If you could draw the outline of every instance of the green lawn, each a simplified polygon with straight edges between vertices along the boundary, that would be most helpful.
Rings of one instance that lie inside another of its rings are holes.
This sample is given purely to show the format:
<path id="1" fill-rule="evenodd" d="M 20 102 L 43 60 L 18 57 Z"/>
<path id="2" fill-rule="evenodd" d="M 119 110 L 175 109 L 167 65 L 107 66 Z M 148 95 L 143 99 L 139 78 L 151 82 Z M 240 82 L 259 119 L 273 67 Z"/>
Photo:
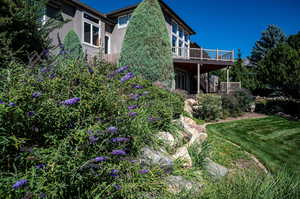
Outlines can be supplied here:
<path id="1" fill-rule="evenodd" d="M 209 125 L 207 127 L 209 135 L 216 136 L 220 136 L 241 146 L 245 150 L 253 154 L 272 171 L 275 171 L 284 166 L 292 169 L 299 174 L 300 172 L 300 122 L 291 121 L 278 117 L 273 116 L 259 119 L 249 119 L 225 123 L 221 123 Z"/>

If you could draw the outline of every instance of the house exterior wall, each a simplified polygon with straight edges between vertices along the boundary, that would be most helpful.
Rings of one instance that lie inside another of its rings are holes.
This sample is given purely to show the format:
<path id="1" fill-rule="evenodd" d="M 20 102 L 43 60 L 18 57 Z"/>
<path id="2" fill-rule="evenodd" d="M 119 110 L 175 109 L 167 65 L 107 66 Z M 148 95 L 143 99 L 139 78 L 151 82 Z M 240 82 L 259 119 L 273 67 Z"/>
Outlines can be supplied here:
<path id="1" fill-rule="evenodd" d="M 102 46 L 103 46 L 105 34 L 105 24 L 100 18 L 96 17 L 99 21 L 100 31 L 99 29 L 100 39 L 100 47 L 96 47 L 85 43 L 83 41 L 83 14 L 86 13 L 90 15 L 95 17 L 94 15 L 85 10 L 66 4 L 62 4 L 61 11 L 61 17 L 65 20 L 69 20 L 69 22 L 64 24 L 60 29 L 57 29 L 51 32 L 49 36 L 52 41 L 53 46 L 58 46 L 59 42 L 59 38 L 63 43 L 65 37 L 68 33 L 69 31 L 74 30 L 80 39 L 84 52 L 87 54 L 90 59 L 95 56 L 99 55 Z M 46 19 L 50 17 L 57 8 L 53 8 L 48 6 L 46 15 Z"/>

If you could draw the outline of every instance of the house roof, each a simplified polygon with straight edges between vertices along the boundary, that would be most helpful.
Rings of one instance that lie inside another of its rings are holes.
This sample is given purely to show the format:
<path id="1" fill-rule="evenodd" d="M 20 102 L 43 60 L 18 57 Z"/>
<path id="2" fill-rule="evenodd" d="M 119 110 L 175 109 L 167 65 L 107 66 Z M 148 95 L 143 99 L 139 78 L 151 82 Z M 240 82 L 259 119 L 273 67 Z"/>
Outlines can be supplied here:
<path id="1" fill-rule="evenodd" d="M 173 10 L 165 3 L 161 0 L 159 0 L 160 3 L 162 7 L 172 15 L 176 20 L 180 22 L 180 24 L 186 28 L 186 29 L 190 31 L 190 34 L 196 34 L 196 32 L 181 18 L 176 14 L 174 10 Z M 135 5 L 130 6 L 116 10 L 106 14 L 107 17 L 111 17 L 111 18 L 119 16 L 125 13 L 128 13 L 133 11 L 139 4 L 135 4 Z"/>

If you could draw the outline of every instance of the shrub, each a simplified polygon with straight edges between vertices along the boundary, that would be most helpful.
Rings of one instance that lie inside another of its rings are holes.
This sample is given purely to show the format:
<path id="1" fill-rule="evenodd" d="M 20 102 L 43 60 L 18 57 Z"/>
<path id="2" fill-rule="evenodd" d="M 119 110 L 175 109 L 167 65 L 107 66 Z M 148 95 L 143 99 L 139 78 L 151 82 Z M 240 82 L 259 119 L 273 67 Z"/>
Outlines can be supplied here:
<path id="1" fill-rule="evenodd" d="M 226 119 L 227 116 L 235 117 L 240 116 L 242 112 L 241 107 L 241 106 L 238 100 L 235 96 L 229 95 L 223 95 L 222 97 L 222 101 L 223 115 Z"/>
<path id="2" fill-rule="evenodd" d="M 256 102 L 256 108 L 257 112 L 263 113 L 266 114 L 275 114 L 280 112 L 291 115 L 291 116 L 300 118 L 300 102 L 294 99 L 286 98 L 282 97 L 278 97 L 276 98 L 265 98 L 257 99 Z"/>
<path id="3" fill-rule="evenodd" d="M 142 175 L 139 171 L 144 167 L 131 161 L 144 145 L 150 145 L 155 143 L 153 133 L 166 129 L 170 124 L 172 119 L 178 116 L 183 110 L 183 102 L 180 97 L 165 90 L 152 86 L 150 82 L 139 79 L 127 71 L 127 66 L 114 71 L 108 70 L 116 67 L 106 64 L 88 66 L 78 59 L 66 59 L 42 68 L 29 68 L 19 64 L 14 64 L 7 72 L 3 88 L 0 94 L 0 141 L 1 145 L 0 158 L 0 195 L 6 198 L 18 198 L 29 197 L 38 198 L 40 194 L 45 194 L 50 198 L 114 198 L 139 198 L 138 194 L 149 192 L 157 195 L 164 190 L 164 186 L 161 182 L 165 174 L 158 168 L 146 168 L 150 171 Z M 22 179 L 27 179 L 28 183 L 16 190 L 12 189 L 13 184 Z"/>
<path id="4" fill-rule="evenodd" d="M 207 140 L 202 143 L 196 143 L 192 145 L 188 148 L 189 156 L 190 154 L 193 163 L 193 167 L 199 168 L 203 168 L 205 161 L 205 157 L 206 159 L 209 155 L 210 149 L 210 145 Z"/>
<path id="5" fill-rule="evenodd" d="M 83 50 L 81 44 L 80 39 L 77 34 L 76 34 L 74 30 L 70 30 L 66 36 L 65 35 L 64 41 L 64 45 L 65 49 L 68 53 L 71 56 L 75 58 L 82 58 L 83 56 Z"/>
<path id="6" fill-rule="evenodd" d="M 277 198 L 284 199 L 292 199 L 299 198 L 300 194 L 300 185 L 299 176 L 291 175 L 289 171 L 283 169 L 277 173 L 273 175 L 259 172 L 251 170 L 242 170 L 232 176 L 226 177 L 219 181 L 210 184 L 205 190 L 203 194 L 203 198 L 217 199 L 222 198 L 239 199 L 243 198 L 244 199 L 273 199 Z"/>
<path id="7" fill-rule="evenodd" d="M 164 17 L 158 0 L 144 0 L 135 10 L 131 17 L 123 43 L 120 58 L 120 65 L 129 65 L 131 71 L 140 76 L 153 82 L 158 81 L 163 82 L 167 87 L 171 88 L 174 77 L 174 71 L 171 50 L 171 45 L 169 36 Z"/>
<path id="8" fill-rule="evenodd" d="M 222 118 L 222 101 L 221 96 L 213 94 L 201 94 L 197 96 L 198 106 L 198 107 L 195 112 L 196 117 L 207 121 L 220 120 L 218 119 Z"/>
<path id="9" fill-rule="evenodd" d="M 44 25 L 41 19 L 42 19 L 45 7 L 46 0 L 37 1 L 21 0 L 9 1 L 5 0 L 1 0 L 0 29 L 0 68 L 9 68 L 9 63 L 13 60 L 20 61 L 24 63 L 28 63 L 28 56 L 35 52 L 41 54 L 43 50 L 51 48 L 51 42 L 48 36 L 53 29 L 60 27 L 64 24 L 63 20 L 59 20 L 49 19 Z"/>
<path id="10" fill-rule="evenodd" d="M 245 112 L 248 111 L 252 103 L 253 104 L 255 100 L 256 99 L 252 96 L 251 92 L 246 89 L 240 89 L 240 90 L 235 92 L 234 95 L 234 97 L 236 97 L 238 101 L 241 111 Z"/>

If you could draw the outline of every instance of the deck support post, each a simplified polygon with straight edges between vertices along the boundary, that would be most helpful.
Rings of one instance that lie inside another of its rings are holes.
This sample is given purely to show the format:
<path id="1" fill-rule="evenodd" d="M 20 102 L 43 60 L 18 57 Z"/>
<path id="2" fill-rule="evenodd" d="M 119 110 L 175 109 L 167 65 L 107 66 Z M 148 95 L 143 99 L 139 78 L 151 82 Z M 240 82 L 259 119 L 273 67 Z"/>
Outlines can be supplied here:
<path id="1" fill-rule="evenodd" d="M 229 94 L 229 67 L 228 65 L 226 70 L 227 74 L 227 78 L 226 89 L 227 94 Z"/>
<path id="2" fill-rule="evenodd" d="M 200 94 L 200 85 L 201 87 L 200 83 L 201 79 L 200 80 L 201 68 L 201 64 L 198 63 L 197 66 L 197 94 Z"/>

